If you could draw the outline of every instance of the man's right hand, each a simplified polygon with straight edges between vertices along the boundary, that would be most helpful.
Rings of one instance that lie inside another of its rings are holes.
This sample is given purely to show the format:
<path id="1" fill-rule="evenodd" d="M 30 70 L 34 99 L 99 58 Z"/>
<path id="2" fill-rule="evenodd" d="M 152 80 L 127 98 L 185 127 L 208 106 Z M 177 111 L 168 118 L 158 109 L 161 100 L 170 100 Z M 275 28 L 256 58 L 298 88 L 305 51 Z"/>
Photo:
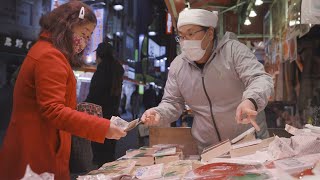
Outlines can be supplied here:
<path id="1" fill-rule="evenodd" d="M 145 125 L 150 126 L 155 126 L 159 125 L 160 121 L 160 115 L 157 111 L 152 108 L 151 108 L 147 110 L 146 110 L 143 114 L 141 118 L 141 120 Z"/>
<path id="2" fill-rule="evenodd" d="M 121 138 L 126 136 L 127 134 L 126 132 L 115 125 L 114 125 L 111 121 L 110 126 L 106 135 L 106 138 L 109 139 L 114 139 L 119 140 Z"/>

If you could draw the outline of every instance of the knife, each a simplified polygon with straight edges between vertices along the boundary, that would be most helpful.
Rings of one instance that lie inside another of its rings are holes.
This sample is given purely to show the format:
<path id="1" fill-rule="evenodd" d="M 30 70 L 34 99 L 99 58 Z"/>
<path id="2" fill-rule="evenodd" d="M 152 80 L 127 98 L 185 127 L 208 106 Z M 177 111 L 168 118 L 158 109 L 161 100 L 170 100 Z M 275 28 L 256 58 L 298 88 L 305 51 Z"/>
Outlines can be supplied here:
<path id="1" fill-rule="evenodd" d="M 133 129 L 139 125 L 139 124 L 143 123 L 141 120 L 141 118 L 138 118 L 134 120 L 129 123 L 127 127 L 124 131 L 127 132 Z"/>

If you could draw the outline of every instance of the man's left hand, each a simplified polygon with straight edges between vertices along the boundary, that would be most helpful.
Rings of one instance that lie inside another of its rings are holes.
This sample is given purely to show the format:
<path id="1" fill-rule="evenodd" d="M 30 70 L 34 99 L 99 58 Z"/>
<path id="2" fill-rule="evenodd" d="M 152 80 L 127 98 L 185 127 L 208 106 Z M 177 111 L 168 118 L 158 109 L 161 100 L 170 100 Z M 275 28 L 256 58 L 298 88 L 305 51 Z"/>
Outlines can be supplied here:
<path id="1" fill-rule="evenodd" d="M 247 99 L 243 101 L 242 101 L 237 108 L 236 112 L 236 116 L 235 118 L 237 122 L 237 123 L 246 124 L 251 123 L 256 130 L 256 131 L 260 131 L 260 128 L 256 122 L 256 118 L 258 113 L 255 109 L 255 107 L 253 103 L 249 100 Z"/>

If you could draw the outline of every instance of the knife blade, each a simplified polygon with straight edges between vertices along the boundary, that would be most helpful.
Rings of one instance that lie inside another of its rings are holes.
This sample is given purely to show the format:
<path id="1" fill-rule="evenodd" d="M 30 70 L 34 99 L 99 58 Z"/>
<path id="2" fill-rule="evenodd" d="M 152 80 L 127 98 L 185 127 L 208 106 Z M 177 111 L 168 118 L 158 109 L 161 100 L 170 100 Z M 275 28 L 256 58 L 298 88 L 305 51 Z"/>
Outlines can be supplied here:
<path id="1" fill-rule="evenodd" d="M 139 124 L 143 123 L 141 120 L 141 118 L 138 118 L 134 120 L 129 123 L 128 126 L 124 131 L 127 132 L 133 129 L 139 125 Z"/>

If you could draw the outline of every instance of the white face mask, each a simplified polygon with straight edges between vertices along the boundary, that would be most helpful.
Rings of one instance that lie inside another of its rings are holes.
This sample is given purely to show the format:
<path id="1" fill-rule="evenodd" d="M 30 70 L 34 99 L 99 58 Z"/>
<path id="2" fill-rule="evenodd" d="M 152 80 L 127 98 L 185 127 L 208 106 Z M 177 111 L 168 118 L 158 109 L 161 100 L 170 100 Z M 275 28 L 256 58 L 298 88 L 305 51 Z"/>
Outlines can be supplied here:
<path id="1" fill-rule="evenodd" d="M 182 51 L 189 60 L 193 61 L 197 61 L 201 59 L 204 55 L 210 43 L 208 43 L 207 47 L 203 50 L 201 46 L 203 40 L 206 36 L 207 32 L 206 33 L 202 39 L 200 40 L 184 40 L 180 42 L 181 48 Z"/>

